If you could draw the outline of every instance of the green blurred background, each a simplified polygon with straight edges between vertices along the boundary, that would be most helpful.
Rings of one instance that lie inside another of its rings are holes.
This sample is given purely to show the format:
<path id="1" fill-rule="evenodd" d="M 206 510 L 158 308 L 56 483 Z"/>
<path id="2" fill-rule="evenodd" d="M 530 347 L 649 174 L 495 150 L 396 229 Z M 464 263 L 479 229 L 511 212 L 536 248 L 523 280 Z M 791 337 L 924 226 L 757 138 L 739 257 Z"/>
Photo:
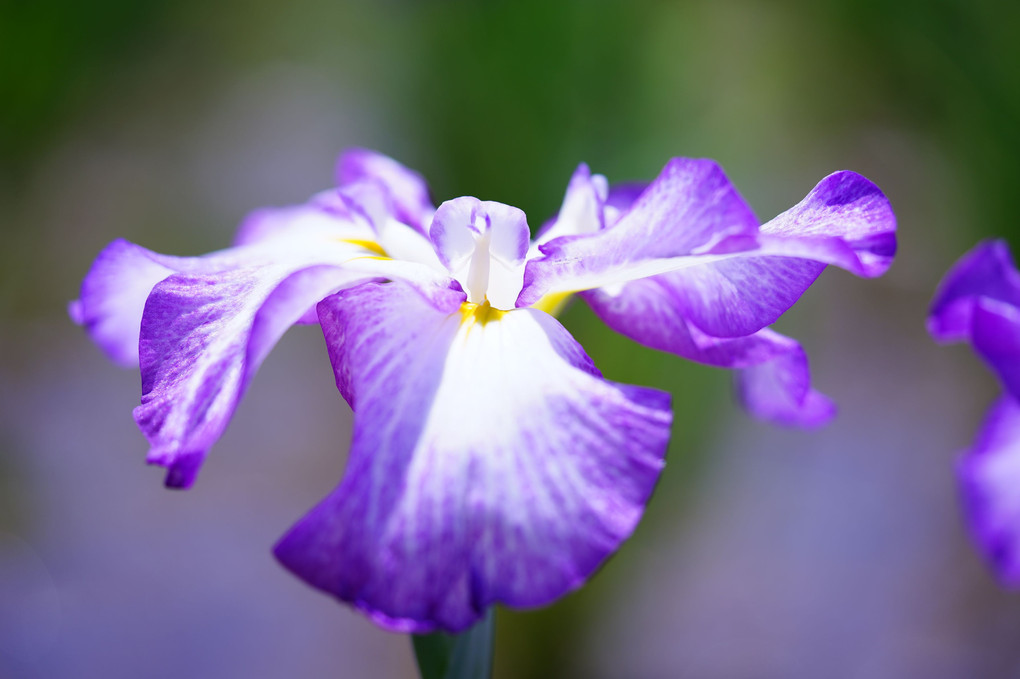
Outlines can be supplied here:
<path id="1" fill-rule="evenodd" d="M 943 270 L 978 239 L 996 234 L 1018 242 L 1014 205 L 1020 170 L 1020 3 L 936 0 L 644 2 L 432 2 L 296 0 L 287 4 L 142 0 L 0 2 L 0 501 L 0 676 L 413 676 L 407 643 L 290 580 L 268 555 L 273 539 L 340 478 L 351 417 L 334 391 L 319 337 L 295 330 L 268 362 L 194 492 L 170 494 L 141 462 L 145 446 L 126 415 L 137 396 L 137 378 L 107 365 L 63 313 L 96 252 L 117 236 L 175 255 L 223 248 L 248 209 L 300 201 L 330 184 L 335 156 L 346 145 L 376 148 L 423 172 L 437 200 L 469 194 L 522 207 L 534 229 L 556 211 L 572 169 L 582 160 L 614 181 L 652 178 L 671 155 L 716 158 L 763 220 L 794 204 L 824 175 L 841 168 L 862 172 L 887 191 L 900 219 L 901 251 L 892 273 L 876 282 L 831 271 L 779 325 L 806 343 L 819 387 L 842 404 L 841 420 L 821 433 L 786 432 L 747 422 L 730 401 L 727 375 L 638 347 L 604 329 L 580 303 L 562 318 L 609 378 L 672 390 L 677 416 L 668 469 L 638 534 L 585 589 L 542 611 L 499 614 L 498 677 L 998 677 L 1020 673 L 1020 605 L 996 587 L 969 546 L 957 516 L 951 469 L 996 388 L 966 352 L 933 348 L 923 332 L 924 308 Z"/>

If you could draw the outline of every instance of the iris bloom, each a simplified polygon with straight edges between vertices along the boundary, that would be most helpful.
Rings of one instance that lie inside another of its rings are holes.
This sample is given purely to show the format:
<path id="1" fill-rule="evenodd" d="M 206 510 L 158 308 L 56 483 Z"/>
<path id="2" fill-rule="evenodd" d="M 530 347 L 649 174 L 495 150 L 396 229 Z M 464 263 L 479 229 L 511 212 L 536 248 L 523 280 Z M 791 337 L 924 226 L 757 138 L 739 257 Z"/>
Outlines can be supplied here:
<path id="1" fill-rule="evenodd" d="M 504 204 L 462 196 L 434 208 L 422 177 L 384 156 L 357 149 L 340 157 L 338 186 L 297 207 L 261 210 L 244 221 L 233 247 L 198 258 L 167 257 L 119 240 L 101 252 L 70 311 L 115 362 L 140 366 L 143 396 L 134 418 L 151 445 L 147 461 L 167 467 L 167 485 L 189 487 L 210 447 L 220 436 L 257 368 L 282 333 L 295 322 L 321 325 L 339 390 L 356 414 L 348 464 L 340 486 L 298 523 L 275 548 L 280 561 L 305 581 L 350 603 L 387 628 L 415 632 L 465 629 L 496 601 L 516 608 L 543 605 L 579 586 L 631 534 L 659 477 L 672 423 L 669 396 L 656 390 L 607 381 L 552 313 L 575 292 L 611 327 L 645 345 L 707 364 L 736 369 L 739 398 L 753 415 L 786 424 L 816 426 L 833 416 L 832 402 L 811 388 L 806 355 L 798 343 L 768 328 L 831 263 L 868 278 L 885 272 L 895 251 L 894 218 L 884 195 L 868 180 L 848 171 L 826 177 L 801 203 L 762 226 L 713 161 L 676 158 L 647 186 L 612 187 L 582 164 L 573 174 L 559 214 L 531 241 L 524 212 Z"/>
<path id="2" fill-rule="evenodd" d="M 928 321 L 929 332 L 940 342 L 968 342 L 999 379 L 1004 392 L 988 412 L 972 447 L 963 454 L 957 468 L 966 516 L 977 544 L 1004 584 L 1020 588 L 1020 399 L 1020 276 L 1004 241 L 989 241 L 980 244 L 958 261 L 944 277 L 933 300 Z"/>

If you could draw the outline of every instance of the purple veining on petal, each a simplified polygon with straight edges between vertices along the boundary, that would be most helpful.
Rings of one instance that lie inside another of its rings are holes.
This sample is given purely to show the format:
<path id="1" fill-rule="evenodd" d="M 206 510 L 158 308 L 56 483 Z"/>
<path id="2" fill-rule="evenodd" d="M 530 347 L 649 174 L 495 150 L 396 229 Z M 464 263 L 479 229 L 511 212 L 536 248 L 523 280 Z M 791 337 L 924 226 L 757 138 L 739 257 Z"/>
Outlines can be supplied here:
<path id="1" fill-rule="evenodd" d="M 135 420 L 151 445 L 147 461 L 167 467 L 167 486 L 190 487 L 208 450 L 223 432 L 256 369 L 283 332 L 324 296 L 359 279 L 335 266 L 308 262 L 300 266 L 253 261 L 249 266 L 212 274 L 174 274 L 156 285 L 147 300 L 141 326 L 140 357 L 143 399 L 134 412 Z"/>
<path id="2" fill-rule="evenodd" d="M 559 238 L 540 247 L 544 256 L 528 262 L 518 306 L 529 306 L 549 292 L 584 290 L 604 285 L 603 279 L 614 272 L 624 272 L 644 261 L 710 253 L 720 246 L 731 250 L 735 241 L 743 242 L 756 233 L 758 221 L 717 164 L 709 160 L 674 158 L 612 227 L 590 234 Z M 644 273 L 628 276 L 624 273 L 625 280 L 643 277 Z"/>
<path id="3" fill-rule="evenodd" d="M 97 257 L 81 286 L 80 297 L 69 305 L 69 314 L 76 323 L 85 326 L 90 336 L 112 361 L 125 367 L 138 366 L 138 351 L 139 331 L 145 300 L 154 286 L 181 267 L 181 259 L 159 255 L 125 240 L 116 240 L 104 249 Z"/>
<path id="4" fill-rule="evenodd" d="M 428 236 L 428 227 L 435 210 L 425 181 L 420 174 L 384 155 L 370 150 L 356 148 L 345 151 L 338 160 L 336 171 L 337 180 L 341 187 L 366 180 L 376 182 L 384 187 L 393 205 L 393 211 L 397 219 L 411 226 L 424 235 Z"/>
<path id="5" fill-rule="evenodd" d="M 980 429 L 973 447 L 962 456 L 957 467 L 957 474 L 967 520 L 977 545 L 1005 586 L 1020 587 L 1020 486 L 1020 406 L 1014 398 L 1004 395 L 990 410 Z"/>
<path id="6" fill-rule="evenodd" d="M 582 293 L 583 298 L 609 327 L 646 346 L 678 355 L 697 362 L 718 367 L 740 370 L 735 379 L 737 397 L 746 410 L 756 418 L 791 426 L 813 427 L 826 423 L 835 415 L 835 408 L 828 399 L 811 388 L 807 357 L 798 342 L 766 328 L 742 337 L 721 338 L 708 335 L 685 316 L 682 305 L 677 303 L 667 275 L 629 282 L 617 296 L 598 290 Z"/>
<path id="7" fill-rule="evenodd" d="M 797 205 L 762 226 L 758 238 L 759 247 L 721 260 L 663 275 L 682 298 L 687 316 L 707 333 L 721 337 L 734 337 L 748 334 L 772 324 L 793 305 L 830 263 L 865 277 L 879 276 L 888 269 L 895 251 L 895 219 L 888 201 L 878 188 L 864 177 L 851 172 L 838 172 L 825 178 Z"/>
<path id="8" fill-rule="evenodd" d="M 861 175 L 848 171 L 840 171 L 827 176 L 798 204 L 763 225 L 760 230 L 763 251 L 771 255 L 798 257 L 838 266 L 862 277 L 875 277 L 884 274 L 892 263 L 896 250 L 896 221 L 888 199 L 876 185 Z"/>
<path id="9" fill-rule="evenodd" d="M 682 305 L 684 314 L 706 333 L 718 337 L 737 337 L 750 334 L 775 322 L 811 285 L 827 264 L 835 264 L 863 277 L 879 276 L 888 268 L 895 250 L 895 219 L 887 199 L 873 183 L 852 172 L 837 172 L 822 180 L 799 204 L 757 229 L 732 232 L 701 253 L 642 252 L 621 241 L 616 245 L 621 251 L 618 258 L 631 257 L 635 272 L 640 272 L 640 258 L 676 257 L 674 265 L 665 262 L 660 270 L 675 269 L 659 275 L 675 303 Z M 524 288 L 518 304 L 533 303 L 532 297 L 553 285 L 570 286 L 563 278 L 563 253 L 550 253 L 564 241 L 557 241 L 544 249 L 548 256 L 528 263 Z M 655 182 L 627 210 L 625 200 L 630 192 L 619 192 L 614 199 L 625 211 L 615 225 L 598 234 L 604 238 L 632 222 L 637 211 L 655 189 Z M 585 280 L 598 280 L 598 266 L 607 266 L 604 260 L 571 261 L 580 289 Z"/>
<path id="10" fill-rule="evenodd" d="M 545 604 L 581 585 L 633 530 L 661 470 L 671 420 L 666 393 L 603 381 L 582 349 L 552 317 L 533 310 L 514 310 L 486 323 L 462 319 L 457 297 L 436 308 L 402 283 L 369 284 L 341 292 L 319 304 L 320 317 L 341 390 L 355 408 L 355 425 L 348 467 L 342 484 L 283 538 L 275 550 L 281 562 L 309 583 L 353 604 L 381 625 L 400 631 L 461 630 L 473 624 L 494 602 L 522 608 Z"/>

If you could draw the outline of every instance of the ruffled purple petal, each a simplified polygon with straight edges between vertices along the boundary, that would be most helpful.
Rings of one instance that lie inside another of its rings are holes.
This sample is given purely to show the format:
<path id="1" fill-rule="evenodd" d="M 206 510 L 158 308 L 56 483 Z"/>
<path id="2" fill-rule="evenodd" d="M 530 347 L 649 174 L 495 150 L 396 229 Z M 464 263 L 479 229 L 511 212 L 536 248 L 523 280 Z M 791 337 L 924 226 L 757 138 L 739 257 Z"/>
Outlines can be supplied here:
<path id="1" fill-rule="evenodd" d="M 461 305 L 463 294 L 431 305 L 403 284 L 368 284 L 339 293 L 319 304 L 320 318 L 341 390 L 355 409 L 354 434 L 347 471 L 341 485 L 286 535 L 275 550 L 282 563 L 310 584 L 356 606 L 384 626 L 398 631 L 462 630 L 478 620 L 492 603 L 524 607 L 543 605 L 581 585 L 633 530 L 662 468 L 671 419 L 666 393 L 603 381 L 583 350 L 553 318 L 535 310 L 496 311 Z"/>
<path id="2" fill-rule="evenodd" d="M 705 332 L 716 337 L 737 337 L 749 335 L 773 323 L 803 294 L 827 264 L 835 264 L 862 276 L 878 276 L 888 268 L 895 251 L 895 219 L 885 195 L 866 178 L 851 172 L 838 172 L 824 179 L 799 204 L 764 225 L 753 234 L 738 229 L 704 253 L 644 253 L 620 243 L 614 245 L 634 258 L 629 266 L 596 270 L 604 264 L 597 260 L 570 262 L 575 271 L 590 265 L 592 270 L 573 280 L 574 289 L 584 289 L 585 284 L 598 280 L 615 294 L 638 274 L 658 277 L 673 303 L 680 306 L 682 314 Z M 555 278 L 565 267 L 551 253 L 563 240 L 544 247 L 547 257 L 529 262 L 519 304 L 533 303 L 535 294 L 571 286 L 567 278 Z M 645 198 L 656 187 L 654 183 L 616 223 L 599 234 L 604 238 L 631 223 Z M 624 208 L 629 191 L 610 195 L 615 204 Z M 726 232 L 717 228 L 710 233 Z"/>
<path id="3" fill-rule="evenodd" d="M 964 502 L 965 513 L 977 545 L 1004 584 L 1013 587 L 1020 587 L 1020 406 L 1015 399 L 1007 395 L 1002 397 L 990 410 L 979 432 L 974 446 L 962 456 L 957 468 L 958 478 Z"/>
<path id="4" fill-rule="evenodd" d="M 762 226 L 760 242 L 763 253 L 807 259 L 838 266 L 862 277 L 876 277 L 884 274 L 892 263 L 896 250 L 896 221 L 889 202 L 883 192 L 867 178 L 850 171 L 840 171 L 827 176 L 798 204 Z"/>
<path id="5" fill-rule="evenodd" d="M 793 305 L 830 263 L 862 276 L 873 278 L 888 270 L 895 252 L 895 218 L 887 199 L 875 185 L 861 175 L 844 171 L 827 176 L 799 204 L 760 227 L 757 248 L 714 261 L 707 257 L 703 265 L 693 266 L 665 275 L 689 318 L 707 333 L 721 337 L 734 337 L 750 334 L 773 323 Z"/>
<path id="6" fill-rule="evenodd" d="M 1020 309 L 1020 275 L 1017 271 L 1007 244 L 1000 240 L 982 242 L 961 258 L 945 275 L 938 288 L 931 304 L 928 321 L 928 330 L 937 341 L 946 342 L 964 341 L 970 338 L 973 309 L 978 299 L 983 298 L 1004 302 Z"/>
<path id="7" fill-rule="evenodd" d="M 759 223 L 715 161 L 683 158 L 674 158 L 612 227 L 590 234 L 558 238 L 542 246 L 543 257 L 529 261 L 517 306 L 529 306 L 548 293 L 572 292 L 621 283 L 661 273 L 676 268 L 672 260 L 698 254 L 729 251 L 747 246 L 746 238 L 753 238 Z"/>
<path id="8" fill-rule="evenodd" d="M 835 407 L 828 398 L 811 388 L 807 357 L 798 342 L 766 328 L 744 337 L 724 338 L 709 336 L 684 315 L 682 305 L 675 303 L 675 294 L 668 276 L 659 276 L 628 283 L 617 296 L 598 289 L 581 295 L 609 327 L 646 346 L 675 354 L 700 363 L 740 371 L 734 376 L 738 400 L 751 415 L 757 418 L 788 426 L 815 427 L 827 423 L 835 414 Z"/>
<path id="9" fill-rule="evenodd" d="M 174 274 L 156 285 L 147 299 L 141 325 L 140 358 L 143 398 L 133 414 L 151 446 L 147 461 L 167 467 L 166 485 L 173 487 L 188 487 L 193 483 L 205 454 L 223 432 L 252 376 L 275 342 L 318 301 L 335 290 L 364 278 L 335 266 L 311 262 L 278 264 L 255 261 L 246 267 L 213 274 Z"/>
<path id="10" fill-rule="evenodd" d="M 425 181 L 420 174 L 384 155 L 367 149 L 354 148 L 344 152 L 338 160 L 336 171 L 338 183 L 343 187 L 362 182 L 374 182 L 383 187 L 391 203 L 390 210 L 398 220 L 413 227 L 427 237 L 428 228 L 435 210 Z"/>

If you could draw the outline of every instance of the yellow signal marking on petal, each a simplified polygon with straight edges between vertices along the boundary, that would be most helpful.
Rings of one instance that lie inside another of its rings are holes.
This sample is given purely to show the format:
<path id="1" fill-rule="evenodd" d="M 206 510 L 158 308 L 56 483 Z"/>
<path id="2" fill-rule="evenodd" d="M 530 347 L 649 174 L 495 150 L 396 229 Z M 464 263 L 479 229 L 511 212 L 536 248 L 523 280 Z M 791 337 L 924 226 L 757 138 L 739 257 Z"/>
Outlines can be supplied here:
<path id="1" fill-rule="evenodd" d="M 540 298 L 538 301 L 531 305 L 531 308 L 537 309 L 545 312 L 555 317 L 564 307 L 569 299 L 574 293 L 568 292 L 549 293 Z"/>
<path id="2" fill-rule="evenodd" d="M 460 308 L 460 312 L 462 316 L 461 325 L 468 324 L 479 324 L 484 325 L 490 322 L 500 320 L 508 312 L 506 311 L 493 308 L 486 299 L 483 303 L 479 304 L 468 302 L 463 302 Z"/>
<path id="3" fill-rule="evenodd" d="M 348 239 L 344 238 L 339 241 L 346 243 L 377 253 L 380 257 L 370 257 L 373 259 L 390 259 L 387 253 L 381 245 L 375 241 L 360 239 Z"/>

